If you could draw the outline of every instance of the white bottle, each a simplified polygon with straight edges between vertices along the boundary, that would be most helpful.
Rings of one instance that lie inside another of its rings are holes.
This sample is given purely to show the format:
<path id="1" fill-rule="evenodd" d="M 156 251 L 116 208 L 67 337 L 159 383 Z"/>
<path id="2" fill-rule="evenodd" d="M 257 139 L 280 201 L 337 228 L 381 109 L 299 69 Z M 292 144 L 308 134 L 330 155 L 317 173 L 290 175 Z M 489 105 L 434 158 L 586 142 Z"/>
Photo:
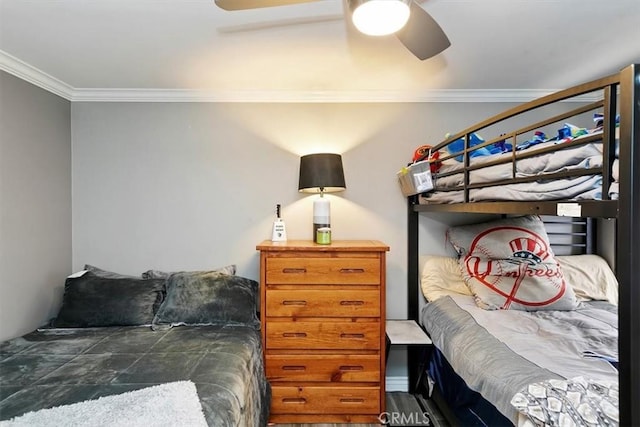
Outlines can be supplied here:
<path id="1" fill-rule="evenodd" d="M 275 220 L 273 224 L 272 235 L 271 241 L 275 242 L 287 240 L 285 224 L 280 215 L 280 204 L 277 204 L 276 209 L 277 218 Z"/>

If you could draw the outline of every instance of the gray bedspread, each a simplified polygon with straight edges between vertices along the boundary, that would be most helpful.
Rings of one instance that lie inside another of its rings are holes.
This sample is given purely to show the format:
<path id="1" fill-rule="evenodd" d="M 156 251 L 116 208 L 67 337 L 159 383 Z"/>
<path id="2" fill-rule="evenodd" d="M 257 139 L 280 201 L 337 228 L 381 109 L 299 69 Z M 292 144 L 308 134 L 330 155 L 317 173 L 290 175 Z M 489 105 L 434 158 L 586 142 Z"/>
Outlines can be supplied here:
<path id="1" fill-rule="evenodd" d="M 436 346 L 443 354 L 453 368 L 470 388 L 478 392 L 517 426 L 518 412 L 510 403 L 513 396 L 529 384 L 551 379 L 568 379 L 580 376 L 617 381 L 617 370 L 605 360 L 586 356 L 586 352 L 604 355 L 617 360 L 617 311 L 615 306 L 599 301 L 582 303 L 578 309 L 571 311 L 548 311 L 528 312 L 512 310 L 487 311 L 476 307 L 471 296 L 445 296 L 427 304 L 423 309 L 421 321 Z"/>
<path id="2" fill-rule="evenodd" d="M 586 175 L 569 178 L 521 183 L 477 188 L 471 189 L 469 193 L 469 201 L 473 202 L 492 201 L 542 201 L 565 200 L 577 201 L 588 200 L 602 200 L 602 175 Z M 419 204 L 441 204 L 464 203 L 464 190 L 454 190 L 452 191 L 437 191 L 420 195 Z"/>
<path id="3" fill-rule="evenodd" d="M 271 392 L 264 371 L 260 332 L 248 327 L 210 326 L 189 327 L 182 326 L 163 331 L 153 331 L 147 327 L 126 327 L 40 330 L 0 344 L 0 420 L 10 419 L 27 412 L 121 393 L 163 383 L 185 380 L 194 382 L 209 426 L 263 426 L 267 423 Z"/>

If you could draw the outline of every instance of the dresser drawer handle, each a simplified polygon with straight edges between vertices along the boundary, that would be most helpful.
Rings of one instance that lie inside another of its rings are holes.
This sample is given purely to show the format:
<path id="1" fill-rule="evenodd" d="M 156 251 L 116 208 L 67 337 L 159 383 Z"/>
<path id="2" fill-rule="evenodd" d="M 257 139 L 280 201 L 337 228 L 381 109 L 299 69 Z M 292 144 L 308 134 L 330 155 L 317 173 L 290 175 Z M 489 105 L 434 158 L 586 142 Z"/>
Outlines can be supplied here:
<path id="1" fill-rule="evenodd" d="M 299 366 L 295 365 L 284 365 L 286 366 L 282 366 L 282 370 L 287 371 L 304 371 L 306 370 L 306 366 L 300 365 Z"/>
<path id="2" fill-rule="evenodd" d="M 285 300 L 280 304 L 287 306 L 287 305 L 304 306 L 307 304 L 307 301 L 303 300 Z"/>
<path id="3" fill-rule="evenodd" d="M 340 336 L 342 338 L 364 338 L 365 336 L 365 334 L 361 333 L 341 333 Z"/>
<path id="4" fill-rule="evenodd" d="M 283 273 L 288 274 L 303 274 L 307 272 L 306 268 L 283 268 L 282 271 Z"/>
<path id="5" fill-rule="evenodd" d="M 364 370 L 364 367 L 360 365 L 343 365 L 339 367 L 339 370 L 344 371 L 360 371 Z"/>
<path id="6" fill-rule="evenodd" d="M 307 335 L 306 333 L 302 332 L 286 332 L 281 335 L 284 337 L 288 337 L 286 338 L 293 337 L 293 338 L 300 337 L 306 337 Z"/>
<path id="7" fill-rule="evenodd" d="M 353 273 L 364 273 L 365 271 L 365 269 L 361 268 L 342 268 L 341 270 L 340 268 L 340 273 L 344 273 L 348 274 Z"/>
<path id="8" fill-rule="evenodd" d="M 342 300 L 344 301 L 340 301 L 340 305 L 343 306 L 359 306 L 364 305 L 364 301 L 352 300 Z"/>
<path id="9" fill-rule="evenodd" d="M 293 403 L 302 404 L 306 403 L 306 400 L 307 399 L 299 397 L 301 398 L 282 398 L 282 402 L 285 403 Z"/>
<path id="10" fill-rule="evenodd" d="M 340 398 L 340 403 L 364 403 L 364 399 L 362 398 Z"/>

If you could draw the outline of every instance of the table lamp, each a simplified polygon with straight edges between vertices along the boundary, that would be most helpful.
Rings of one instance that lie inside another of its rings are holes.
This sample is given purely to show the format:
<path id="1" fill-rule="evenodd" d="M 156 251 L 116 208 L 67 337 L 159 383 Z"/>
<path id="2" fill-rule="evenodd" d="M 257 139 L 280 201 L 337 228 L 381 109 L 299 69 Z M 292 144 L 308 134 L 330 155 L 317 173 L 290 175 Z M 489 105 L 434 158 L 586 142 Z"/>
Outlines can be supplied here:
<path id="1" fill-rule="evenodd" d="M 330 227 L 330 201 L 323 197 L 326 192 L 338 192 L 346 189 L 341 155 L 328 153 L 319 153 L 306 155 L 300 158 L 299 184 L 299 191 L 309 193 L 319 193 L 321 196 L 314 200 L 313 207 L 313 240 L 316 240 L 317 232 L 318 228 Z"/>

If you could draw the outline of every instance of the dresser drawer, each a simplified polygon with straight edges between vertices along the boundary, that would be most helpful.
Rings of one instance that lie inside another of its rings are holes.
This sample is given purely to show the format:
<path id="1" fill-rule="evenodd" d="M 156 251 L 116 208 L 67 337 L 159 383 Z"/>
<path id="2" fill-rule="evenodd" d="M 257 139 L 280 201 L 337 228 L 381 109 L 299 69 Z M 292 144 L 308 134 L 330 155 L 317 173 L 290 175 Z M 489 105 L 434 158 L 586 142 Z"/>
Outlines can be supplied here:
<path id="1" fill-rule="evenodd" d="M 376 322 L 318 322 L 310 321 L 280 322 L 269 319 L 266 324 L 266 349 L 371 349 L 380 350 L 380 324 Z"/>
<path id="2" fill-rule="evenodd" d="M 266 356 L 266 373 L 269 381 L 285 381 L 310 382 L 317 381 L 338 383 L 343 382 L 380 382 L 380 356 L 374 355 L 270 355 Z"/>
<path id="3" fill-rule="evenodd" d="M 266 285 L 279 284 L 347 284 L 380 285 L 380 259 L 376 257 L 362 258 L 332 258 L 328 257 L 308 258 L 303 257 L 297 258 L 283 258 L 275 257 L 266 259 Z"/>
<path id="4" fill-rule="evenodd" d="M 380 387 L 364 387 L 306 386 L 302 387 L 288 386 L 272 386 L 272 395 L 271 412 L 281 414 L 376 414 L 380 413 Z"/>
<path id="5" fill-rule="evenodd" d="M 357 289 L 317 290 L 298 289 L 290 290 L 270 290 L 266 291 L 266 315 L 272 317 L 378 317 L 380 313 L 380 289 Z"/>

